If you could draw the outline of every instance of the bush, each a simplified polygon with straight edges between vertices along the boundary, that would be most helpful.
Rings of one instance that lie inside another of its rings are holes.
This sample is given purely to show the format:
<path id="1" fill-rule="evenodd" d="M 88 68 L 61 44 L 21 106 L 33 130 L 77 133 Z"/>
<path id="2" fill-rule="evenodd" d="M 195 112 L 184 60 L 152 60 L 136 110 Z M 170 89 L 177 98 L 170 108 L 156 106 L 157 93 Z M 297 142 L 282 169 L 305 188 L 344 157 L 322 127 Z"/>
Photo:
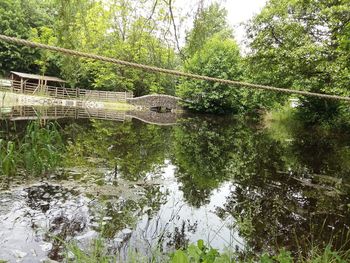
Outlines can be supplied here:
<path id="1" fill-rule="evenodd" d="M 205 43 L 202 49 L 196 52 L 185 64 L 184 68 L 186 72 L 190 72 L 196 74 L 225 79 L 236 80 L 240 79 L 242 75 L 242 71 L 240 67 L 240 58 L 239 49 L 236 43 L 231 39 L 222 40 L 219 33 Z M 226 84 L 214 83 L 206 81 L 192 80 L 183 80 L 177 88 L 177 95 L 188 101 L 185 106 L 193 110 L 203 112 L 216 113 L 239 112 L 242 108 L 242 90 L 236 88 Z"/>

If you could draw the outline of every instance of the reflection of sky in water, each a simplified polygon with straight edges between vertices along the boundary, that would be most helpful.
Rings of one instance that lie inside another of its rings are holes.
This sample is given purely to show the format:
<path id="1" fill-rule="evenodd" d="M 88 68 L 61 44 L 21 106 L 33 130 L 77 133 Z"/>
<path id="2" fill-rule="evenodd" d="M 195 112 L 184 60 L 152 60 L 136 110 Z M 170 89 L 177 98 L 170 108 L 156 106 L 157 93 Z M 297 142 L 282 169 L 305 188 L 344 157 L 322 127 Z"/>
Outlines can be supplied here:
<path id="1" fill-rule="evenodd" d="M 224 203 L 227 196 L 230 192 L 230 183 L 225 183 L 220 187 L 212 192 L 209 204 L 196 208 L 189 206 L 184 199 L 182 191 L 179 189 L 179 185 L 176 181 L 174 174 L 176 167 L 172 165 L 169 161 L 165 162 L 169 165 L 164 168 L 162 179 L 164 183 L 164 189 L 169 191 L 167 202 L 161 206 L 160 210 L 156 215 L 149 219 L 148 215 L 144 215 L 141 220 L 137 225 L 136 231 L 131 241 L 134 247 L 140 244 L 140 242 L 144 242 L 146 247 L 164 232 L 174 233 L 174 230 L 177 226 L 180 230 L 184 221 L 185 223 L 185 232 L 190 243 L 202 239 L 212 246 L 218 248 L 222 248 L 225 246 L 229 246 L 233 247 L 238 246 L 242 248 L 241 244 L 243 243 L 242 239 L 237 236 L 237 233 L 232 233 L 228 227 L 234 223 L 229 220 L 223 221 L 214 213 L 216 206 L 220 206 Z M 196 231 L 191 231 L 193 229 Z"/>
<path id="2" fill-rule="evenodd" d="M 40 260 L 45 259 L 47 254 L 53 249 L 52 239 L 46 235 L 48 229 L 52 229 L 56 218 L 60 217 L 67 222 L 71 222 L 80 218 L 87 217 L 88 213 L 87 203 L 88 199 L 80 195 L 76 196 L 65 190 L 54 192 L 47 194 L 47 192 L 40 196 L 35 196 L 32 204 L 27 190 L 17 189 L 10 192 L 0 194 L 0 235 L 1 239 L 0 244 L 0 259 L 4 259 L 10 261 L 14 258 L 19 261 L 30 262 L 36 262 Z M 42 184 L 28 188 L 36 192 L 36 190 L 43 186 Z"/>
<path id="3" fill-rule="evenodd" d="M 86 247 L 90 239 L 97 236 L 95 230 L 97 225 L 94 211 L 90 210 L 91 206 L 97 200 L 92 200 L 84 195 L 57 185 L 36 184 L 26 188 L 17 188 L 11 192 L 7 191 L 0 195 L 1 212 L 0 221 L 0 247 L 0 258 L 10 260 L 14 258 L 19 261 L 38 261 L 44 259 L 48 255 L 56 257 L 61 250 L 55 251 L 57 245 L 52 236 L 47 235 L 48 231 L 53 235 L 61 235 L 63 231 L 69 234 L 60 237 L 69 240 L 72 236 Z M 121 253 L 121 256 L 125 255 L 130 247 L 136 248 L 146 254 L 151 253 L 160 237 L 164 236 L 163 245 L 165 250 L 173 249 L 175 237 L 175 228 L 178 228 L 180 233 L 184 221 L 185 223 L 184 238 L 192 242 L 202 239 L 208 242 L 214 247 L 239 246 L 244 241 L 226 227 L 233 223 L 228 220 L 224 222 L 217 217 L 214 212 L 216 206 L 222 205 L 225 201 L 226 196 L 230 193 L 230 184 L 226 183 L 212 192 L 210 203 L 199 208 L 194 208 L 186 204 L 185 200 L 174 175 L 176 167 L 172 165 L 169 161 L 165 161 L 165 166 L 162 170 L 160 179 L 163 183 L 161 189 L 162 193 L 167 193 L 167 202 L 161 206 L 159 211 L 149 217 L 147 213 L 148 209 L 144 207 L 143 211 L 137 215 L 139 219 L 133 232 L 129 233 L 127 228 L 118 232 L 109 244 L 114 244 Z M 110 185 L 110 174 L 106 173 L 104 177 L 108 178 L 106 185 Z M 127 233 L 129 242 L 122 243 Z M 78 230 L 74 223 L 79 223 Z M 105 216 L 106 221 L 111 219 Z"/>

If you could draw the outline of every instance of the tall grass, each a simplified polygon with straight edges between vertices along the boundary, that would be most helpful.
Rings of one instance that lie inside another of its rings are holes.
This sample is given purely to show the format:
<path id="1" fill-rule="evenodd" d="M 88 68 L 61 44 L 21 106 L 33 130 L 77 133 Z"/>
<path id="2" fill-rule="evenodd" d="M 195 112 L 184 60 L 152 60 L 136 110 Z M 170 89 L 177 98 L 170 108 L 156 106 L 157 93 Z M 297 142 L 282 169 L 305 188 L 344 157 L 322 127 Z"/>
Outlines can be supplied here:
<path id="1" fill-rule="evenodd" d="M 103 239 L 96 239 L 94 240 L 93 240 L 88 251 L 84 251 L 78 247 L 79 246 L 75 243 L 71 243 L 66 245 L 66 247 L 65 262 L 70 263 L 68 262 L 81 263 L 105 263 L 116 262 L 118 258 L 114 255 L 110 255 L 103 242 Z"/>
<path id="2" fill-rule="evenodd" d="M 220 253 L 218 250 L 205 245 L 203 241 L 199 240 L 196 244 L 191 244 L 185 249 L 177 250 L 159 258 L 147 258 L 134 252 L 127 256 L 128 260 L 125 262 L 136 263 L 147 262 L 151 263 L 156 262 L 183 263 L 231 263 L 235 262 L 246 263 L 258 262 L 265 263 L 291 263 L 295 262 L 308 263 L 343 263 L 350 262 L 350 251 L 335 251 L 329 246 L 322 250 L 316 248 L 312 248 L 308 256 L 304 257 L 296 258 L 292 256 L 291 252 L 284 249 L 280 250 L 276 255 L 270 255 L 267 253 L 263 253 L 262 255 L 249 258 L 241 259 L 240 258 L 239 254 L 232 249 L 226 249 L 225 252 Z M 65 246 L 66 254 L 65 262 L 78 263 L 101 263 L 118 262 L 118 255 L 109 252 L 104 243 L 103 239 L 100 238 L 92 241 L 90 248 L 85 251 L 77 246 L 75 243 L 67 244 Z"/>
<path id="3" fill-rule="evenodd" d="M 6 141 L 2 139 L 0 139 L 0 172 L 4 175 L 9 175 L 7 176 L 15 175 L 17 170 L 17 154 L 18 154 L 15 149 L 15 143 L 11 141 Z"/>
<path id="4" fill-rule="evenodd" d="M 30 173 L 32 175 L 39 175 L 51 171 L 56 168 L 59 164 L 61 159 L 61 153 L 63 149 L 63 145 L 61 136 L 57 128 L 57 124 L 50 123 L 44 127 L 41 127 L 39 121 L 29 123 L 26 129 L 25 135 L 19 147 L 22 165 L 26 172 Z"/>
<path id="5" fill-rule="evenodd" d="M 0 139 L 0 174 L 7 176 L 13 176 L 19 172 L 31 175 L 42 175 L 55 169 L 59 164 L 61 160 L 61 155 L 64 149 L 62 139 L 55 123 L 50 123 L 45 126 L 41 126 L 39 121 L 32 121 L 27 126 L 23 138 L 16 140 L 8 140 Z"/>

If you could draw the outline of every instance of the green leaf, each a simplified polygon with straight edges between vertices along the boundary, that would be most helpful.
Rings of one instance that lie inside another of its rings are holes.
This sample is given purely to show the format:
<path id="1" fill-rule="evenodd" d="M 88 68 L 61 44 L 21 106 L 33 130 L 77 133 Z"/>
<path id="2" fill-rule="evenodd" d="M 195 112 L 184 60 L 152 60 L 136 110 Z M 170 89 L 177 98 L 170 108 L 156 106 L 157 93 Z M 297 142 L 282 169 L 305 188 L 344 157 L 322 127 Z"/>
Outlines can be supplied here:
<path id="1" fill-rule="evenodd" d="M 188 263 L 189 261 L 187 255 L 181 250 L 177 250 L 174 254 L 174 255 L 171 262 L 174 263 Z"/>
<path id="2" fill-rule="evenodd" d="M 274 262 L 270 257 L 269 255 L 264 253 L 260 258 L 260 262 L 263 263 L 272 263 Z"/>
<path id="3" fill-rule="evenodd" d="M 200 250 L 204 250 L 205 246 L 204 245 L 204 241 L 201 239 L 197 241 L 197 245 Z"/>
<path id="4" fill-rule="evenodd" d="M 191 244 L 187 249 L 187 251 L 189 258 L 192 263 L 193 259 L 195 262 L 199 262 L 200 260 L 201 255 L 202 251 L 196 246 L 193 244 Z"/>

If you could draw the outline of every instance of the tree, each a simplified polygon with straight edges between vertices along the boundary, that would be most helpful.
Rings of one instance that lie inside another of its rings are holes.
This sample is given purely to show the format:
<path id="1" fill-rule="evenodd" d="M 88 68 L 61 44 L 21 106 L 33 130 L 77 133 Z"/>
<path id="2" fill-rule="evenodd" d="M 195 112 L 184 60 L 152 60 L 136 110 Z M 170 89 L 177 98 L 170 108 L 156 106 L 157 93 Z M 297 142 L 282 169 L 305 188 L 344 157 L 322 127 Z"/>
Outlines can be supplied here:
<path id="1" fill-rule="evenodd" d="M 199 8 L 194 21 L 194 25 L 192 30 L 187 34 L 186 39 L 185 53 L 187 57 L 192 57 L 198 50 L 202 49 L 203 45 L 211 38 L 216 34 L 220 32 L 224 38 L 232 37 L 232 31 L 226 21 L 227 17 L 227 10 L 223 8 L 217 3 L 214 3 L 206 8 Z"/>
<path id="2" fill-rule="evenodd" d="M 172 46 L 163 38 L 164 17 L 153 15 L 149 18 L 147 13 L 140 10 L 147 10 L 149 1 L 143 3 L 121 0 L 116 0 L 105 3 L 98 1 L 87 1 L 73 0 L 68 2 L 57 0 L 59 4 L 56 25 L 58 29 L 58 36 L 59 44 L 66 47 L 130 61 L 162 67 L 171 68 L 175 66 L 176 57 Z M 70 58 L 65 58 L 62 63 L 63 74 L 75 85 L 97 89 L 124 91 L 133 91 L 136 96 L 152 93 L 167 93 L 174 94 L 175 81 L 167 76 L 152 73 L 148 73 L 130 68 L 84 59 L 78 60 Z M 155 6 L 161 15 L 163 6 L 159 4 Z"/>
<path id="3" fill-rule="evenodd" d="M 28 39 L 31 27 L 36 25 L 37 21 L 26 16 L 23 8 L 22 7 L 22 1 L 16 0 L 4 0 L 0 2 L 0 32 L 5 35 Z M 18 46 L 18 45 L 0 42 L 0 75 L 5 75 L 9 73 L 9 71 L 14 70 L 31 72 L 36 71 L 38 67 L 35 65 L 34 61 L 40 57 L 40 53 L 36 50 L 31 49 L 27 47 Z"/>
<path id="4" fill-rule="evenodd" d="M 54 5 L 52 6 L 56 12 L 54 27 L 57 39 L 57 44 L 62 47 L 70 49 L 83 50 L 83 42 L 90 39 L 81 39 L 82 33 L 87 31 L 88 27 L 85 22 L 88 12 L 93 4 L 93 0 L 54 0 Z M 71 56 L 62 56 L 60 64 L 61 64 L 62 77 L 68 81 L 71 86 L 78 86 L 79 82 L 82 77 L 81 60 Z"/>
<path id="5" fill-rule="evenodd" d="M 237 80 L 241 78 L 242 72 L 240 65 L 240 55 L 238 46 L 233 39 L 223 39 L 221 34 L 217 34 L 205 43 L 201 49 L 196 52 L 184 65 L 185 71 L 201 75 L 225 79 Z M 177 94 L 189 102 L 185 104 L 191 109 L 204 112 L 220 113 L 233 112 L 238 112 L 242 109 L 243 105 L 242 101 L 243 97 L 242 91 L 227 84 L 213 83 L 205 81 L 189 80 L 183 80 L 177 89 Z"/>
<path id="6" fill-rule="evenodd" d="M 318 1 L 314 0 L 308 1 L 297 0 L 293 1 L 283 0 L 270 0 L 262 12 L 253 19 L 248 26 L 248 35 L 252 52 L 250 53 L 248 65 L 250 78 L 255 82 L 282 87 L 321 93 L 326 93 L 342 95 L 349 95 L 350 71 L 349 65 L 350 57 L 348 50 L 348 33 L 350 17 L 349 1 Z M 328 119 L 338 115 L 341 109 L 340 102 L 302 97 L 304 118 L 314 122 L 320 119 Z M 281 96 L 277 96 L 274 100 L 279 100 Z"/>

